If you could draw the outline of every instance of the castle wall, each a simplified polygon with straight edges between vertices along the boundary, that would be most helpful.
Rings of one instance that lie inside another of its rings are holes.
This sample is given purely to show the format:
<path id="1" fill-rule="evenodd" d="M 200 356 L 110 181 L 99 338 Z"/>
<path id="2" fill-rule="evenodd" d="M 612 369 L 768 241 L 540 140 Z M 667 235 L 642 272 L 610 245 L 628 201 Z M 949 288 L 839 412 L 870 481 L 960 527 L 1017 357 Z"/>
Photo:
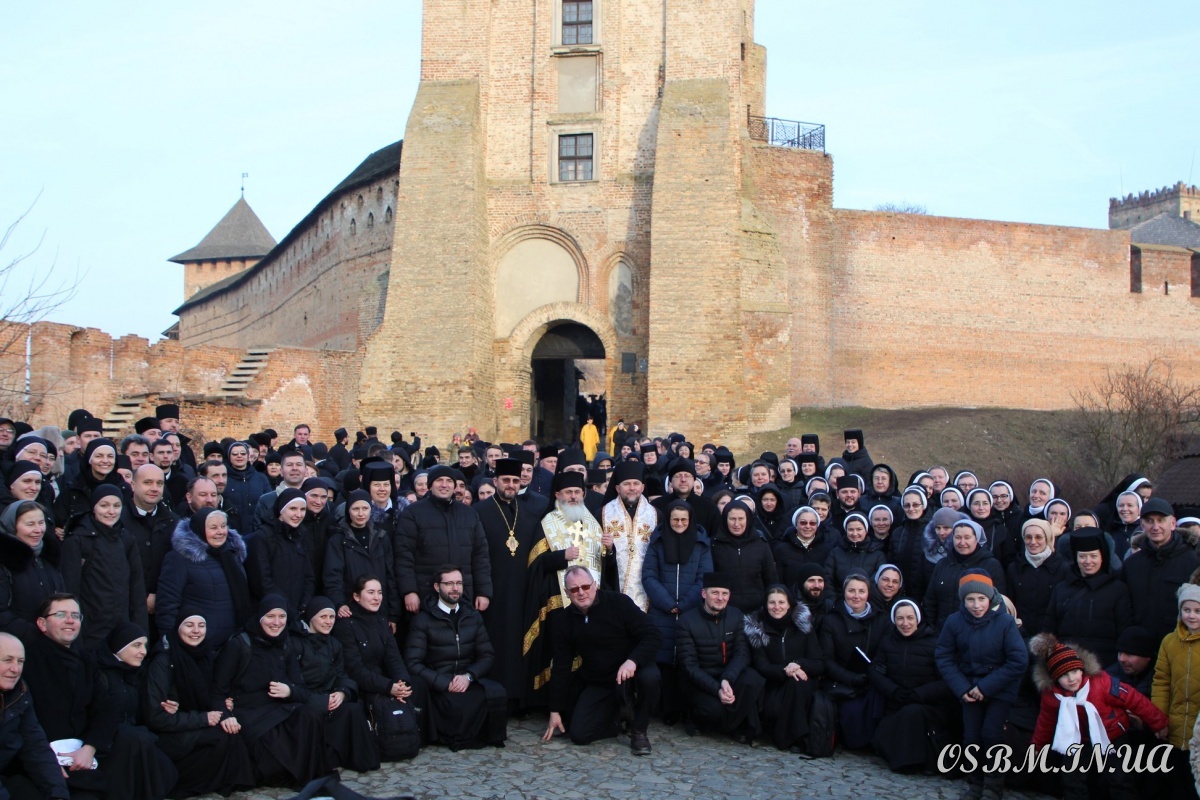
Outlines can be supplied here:
<path id="1" fill-rule="evenodd" d="M 396 175 L 389 175 L 341 195 L 292 239 L 291 243 L 237 288 L 216 295 L 195 306 L 185 308 L 180 315 L 180 342 L 188 347 L 204 344 L 244 349 L 257 346 L 288 346 L 356 351 L 381 321 L 385 302 L 394 228 L 395 195 L 398 182 Z"/>
<path id="2" fill-rule="evenodd" d="M 832 242 L 832 404 L 889 408 L 949 405 L 1048 409 L 1073 407 L 1070 390 L 1089 385 L 1106 368 L 1161 356 L 1174 366 L 1180 379 L 1200 383 L 1200 364 L 1194 357 L 1200 338 L 1195 321 L 1198 302 L 1184 286 L 1166 296 L 1147 281 L 1144 293 L 1130 293 L 1130 249 L 1128 233 L 1122 232 L 835 209 Z"/>
<path id="3" fill-rule="evenodd" d="M 1130 194 L 1123 198 L 1110 198 L 1109 229 L 1128 229 L 1161 213 L 1166 213 L 1200 222 L 1200 187 L 1186 185 L 1182 181 L 1174 185 L 1156 190 L 1142 192 L 1137 195 Z"/>
<path id="4" fill-rule="evenodd" d="M 351 353 L 278 348 L 270 354 L 267 367 L 247 386 L 243 397 L 219 398 L 216 392 L 245 353 L 240 349 L 206 346 L 184 348 L 178 341 L 163 339 L 151 344 L 145 338 L 129 335 L 115 339 L 101 330 L 39 321 L 16 335 L 23 342 L 31 334 L 28 360 L 17 358 L 15 349 L 3 353 L 2 415 L 24 420 L 35 426 L 50 425 L 65 426 L 70 411 L 82 407 L 104 418 L 119 399 L 137 399 L 141 402 L 139 416 L 150 416 L 159 402 L 180 403 L 182 424 L 193 437 L 218 439 L 227 435 L 244 436 L 267 427 L 290 432 L 300 421 L 312 426 L 314 438 L 332 441 L 333 430 L 355 419 L 359 355 Z M 22 377 L 28 365 L 30 384 L 26 402 Z M 392 420 L 380 419 L 372 421 L 383 428 Z"/>

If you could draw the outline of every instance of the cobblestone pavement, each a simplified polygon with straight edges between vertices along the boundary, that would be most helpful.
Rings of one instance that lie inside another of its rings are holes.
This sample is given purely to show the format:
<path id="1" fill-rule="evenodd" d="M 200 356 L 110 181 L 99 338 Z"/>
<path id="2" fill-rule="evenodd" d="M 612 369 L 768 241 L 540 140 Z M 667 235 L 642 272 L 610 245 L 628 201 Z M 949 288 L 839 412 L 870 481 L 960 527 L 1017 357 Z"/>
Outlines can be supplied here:
<path id="1" fill-rule="evenodd" d="M 546 719 L 536 716 L 522 722 L 510 722 L 508 746 L 453 753 L 443 747 L 427 747 L 411 762 L 385 765 L 380 771 L 363 774 L 343 771 L 343 783 L 372 798 L 411 794 L 422 800 L 621 800 L 639 798 L 670 800 L 713 797 L 744 798 L 894 798 L 898 800 L 952 800 L 962 791 L 963 783 L 938 777 L 892 774 L 880 759 L 839 751 L 833 758 L 807 761 L 763 743 L 750 748 L 716 736 L 687 737 L 680 726 L 674 728 L 652 725 L 649 732 L 654 751 L 649 757 L 632 757 L 624 740 L 605 740 L 582 748 L 561 737 L 548 744 L 540 741 Z M 292 796 L 294 791 L 272 788 L 234 796 L 248 800 L 275 800 Z M 1006 792 L 1005 798 L 1046 798 L 1042 795 Z"/>

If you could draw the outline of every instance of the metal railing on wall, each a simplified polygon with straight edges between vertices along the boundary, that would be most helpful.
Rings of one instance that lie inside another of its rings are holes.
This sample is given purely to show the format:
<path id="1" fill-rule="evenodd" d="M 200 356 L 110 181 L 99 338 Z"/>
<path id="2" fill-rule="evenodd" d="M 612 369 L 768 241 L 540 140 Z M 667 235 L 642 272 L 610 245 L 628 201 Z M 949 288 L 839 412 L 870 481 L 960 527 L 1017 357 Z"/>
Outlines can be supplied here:
<path id="1" fill-rule="evenodd" d="M 749 115 L 748 112 L 748 131 L 751 139 L 766 142 L 771 145 L 825 152 L 825 125 Z"/>

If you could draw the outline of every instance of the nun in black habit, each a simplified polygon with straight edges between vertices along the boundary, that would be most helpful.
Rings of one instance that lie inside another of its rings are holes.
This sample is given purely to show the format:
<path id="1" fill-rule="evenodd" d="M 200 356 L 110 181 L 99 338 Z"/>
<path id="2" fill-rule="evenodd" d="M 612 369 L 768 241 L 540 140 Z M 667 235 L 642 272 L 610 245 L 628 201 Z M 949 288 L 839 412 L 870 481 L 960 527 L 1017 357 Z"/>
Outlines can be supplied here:
<path id="1" fill-rule="evenodd" d="M 309 633 L 295 635 L 295 642 L 304 683 L 311 694 L 306 703 L 324 719 L 326 757 L 329 768 L 345 767 L 360 772 L 379 769 L 380 761 L 376 738 L 369 727 L 363 705 L 358 700 L 356 683 L 347 676 L 341 642 L 331 635 L 337 617 L 334 602 L 323 596 L 317 596 L 308 603 Z"/>
<path id="2" fill-rule="evenodd" d="M 207 637 L 206 622 L 196 609 L 185 606 L 180 610 L 178 626 L 165 632 L 163 640 L 155 647 L 146 671 L 140 702 L 144 723 L 158 735 L 157 747 L 173 761 L 179 777 L 170 797 L 181 798 L 214 792 L 226 795 L 255 785 L 255 776 L 245 739 L 240 734 L 240 723 L 229 710 L 210 710 L 211 689 L 217 650 L 215 643 Z"/>
<path id="3" fill-rule="evenodd" d="M 226 643 L 215 665 L 210 706 L 214 710 L 233 710 L 249 746 L 260 784 L 300 786 L 327 773 L 324 754 L 324 734 L 321 717 L 306 704 L 309 695 L 288 632 L 288 600 L 280 594 L 267 594 L 259 603 L 244 633 L 235 636 Z"/>
<path id="4" fill-rule="evenodd" d="M 114 628 L 98 651 L 101 681 L 106 690 L 108 701 L 118 716 L 113 752 L 124 752 L 130 756 L 106 767 L 107 795 L 111 797 L 156 799 L 167 797 L 177 780 L 178 773 L 170 758 L 156 746 L 157 738 L 141 721 L 139 710 L 142 685 L 146 673 L 142 668 L 147 652 L 147 635 L 140 627 L 125 621 Z"/>

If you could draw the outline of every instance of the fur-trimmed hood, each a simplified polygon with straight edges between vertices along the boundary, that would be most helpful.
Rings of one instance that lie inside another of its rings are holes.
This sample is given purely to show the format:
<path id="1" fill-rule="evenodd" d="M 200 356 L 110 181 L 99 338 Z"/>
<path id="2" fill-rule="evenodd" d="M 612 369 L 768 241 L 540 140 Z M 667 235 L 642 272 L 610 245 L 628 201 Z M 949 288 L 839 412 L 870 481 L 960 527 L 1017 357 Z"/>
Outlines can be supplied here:
<path id="1" fill-rule="evenodd" d="M 769 635 L 762 623 L 761 615 L 766 613 L 765 609 L 761 609 L 745 616 L 743 627 L 748 642 L 752 648 L 759 649 L 766 647 L 769 640 Z M 791 619 L 792 625 L 801 632 L 805 634 L 811 633 L 813 629 L 812 613 L 806 603 L 798 602 L 795 606 Z"/>
<path id="2" fill-rule="evenodd" d="M 1051 678 L 1047 665 L 1047 658 L 1059 641 L 1052 633 L 1040 633 L 1029 640 L 1029 648 L 1033 658 L 1032 680 L 1039 692 L 1052 691 L 1061 691 L 1056 681 Z M 1103 668 L 1096 656 L 1089 651 L 1071 642 L 1065 640 L 1061 642 L 1075 650 L 1083 664 L 1085 675 L 1091 677 L 1101 673 Z"/>
<path id="3" fill-rule="evenodd" d="M 172 549 L 190 563 L 200 564 L 209 558 L 207 543 L 192 533 L 189 520 L 183 519 L 178 522 L 171 539 Z M 247 555 L 247 549 L 244 539 L 231 527 L 228 531 L 228 538 L 224 547 L 232 547 L 240 563 L 244 563 Z"/>

